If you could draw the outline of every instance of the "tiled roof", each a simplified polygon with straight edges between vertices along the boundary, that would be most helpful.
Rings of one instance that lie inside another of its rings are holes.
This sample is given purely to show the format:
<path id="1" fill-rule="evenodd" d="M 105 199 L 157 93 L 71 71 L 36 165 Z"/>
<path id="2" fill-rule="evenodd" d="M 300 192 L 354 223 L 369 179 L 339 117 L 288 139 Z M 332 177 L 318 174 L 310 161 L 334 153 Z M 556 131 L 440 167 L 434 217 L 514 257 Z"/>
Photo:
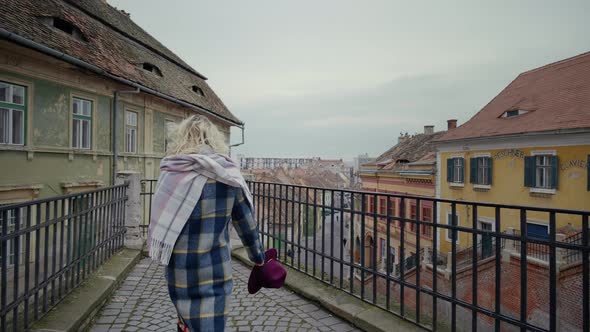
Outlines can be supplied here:
<path id="1" fill-rule="evenodd" d="M 522 73 L 480 111 L 464 124 L 448 132 L 436 141 L 446 141 L 528 133 L 569 129 L 590 129 L 590 52 Z M 501 117 L 506 111 L 519 109 L 530 112 L 514 117 Z"/>
<path id="2" fill-rule="evenodd" d="M 379 165 L 379 164 L 384 163 L 395 162 L 399 160 L 406 160 L 409 162 L 413 162 L 418 161 L 427 156 L 433 155 L 434 147 L 428 143 L 442 136 L 446 132 L 442 132 L 438 132 L 431 134 L 418 134 L 406 137 L 406 138 L 386 151 L 377 158 L 375 164 Z"/>
<path id="3" fill-rule="evenodd" d="M 207 83 L 205 78 L 181 59 L 138 26 L 125 14 L 101 0 L 3 0 L 0 15 L 0 28 L 92 64 L 112 74 L 135 82 L 167 95 L 206 109 L 236 123 L 242 123 L 228 109 Z M 79 40 L 42 22 L 41 17 L 58 17 L 75 25 L 84 35 L 87 41 Z M 152 63 L 162 71 L 162 77 L 141 69 L 141 63 Z M 203 91 L 204 97 L 192 91 L 192 86 L 197 86 Z"/>

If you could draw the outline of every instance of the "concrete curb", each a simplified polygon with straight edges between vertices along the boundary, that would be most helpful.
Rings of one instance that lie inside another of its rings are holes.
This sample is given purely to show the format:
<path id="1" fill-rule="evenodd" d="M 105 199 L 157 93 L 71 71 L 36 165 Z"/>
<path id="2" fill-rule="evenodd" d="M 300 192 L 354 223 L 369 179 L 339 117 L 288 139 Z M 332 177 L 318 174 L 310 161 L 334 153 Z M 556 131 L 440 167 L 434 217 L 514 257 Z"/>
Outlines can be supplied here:
<path id="1" fill-rule="evenodd" d="M 95 316 L 116 289 L 118 285 L 125 277 L 139 260 L 141 256 L 141 250 L 124 249 L 115 254 L 108 260 L 84 282 L 67 296 L 55 307 L 51 310 L 30 328 L 30 331 L 37 332 L 63 332 L 84 331 Z"/>
<path id="2" fill-rule="evenodd" d="M 285 266 L 288 272 L 286 283 L 286 287 L 298 294 L 306 298 L 318 303 L 337 316 L 351 323 L 362 330 L 373 332 L 416 331 L 425 331 L 422 328 L 403 320 L 384 310 L 366 303 L 359 299 L 289 267 Z M 232 250 L 232 256 L 250 267 L 254 264 L 248 259 L 247 254 L 244 248 L 236 248 Z"/>

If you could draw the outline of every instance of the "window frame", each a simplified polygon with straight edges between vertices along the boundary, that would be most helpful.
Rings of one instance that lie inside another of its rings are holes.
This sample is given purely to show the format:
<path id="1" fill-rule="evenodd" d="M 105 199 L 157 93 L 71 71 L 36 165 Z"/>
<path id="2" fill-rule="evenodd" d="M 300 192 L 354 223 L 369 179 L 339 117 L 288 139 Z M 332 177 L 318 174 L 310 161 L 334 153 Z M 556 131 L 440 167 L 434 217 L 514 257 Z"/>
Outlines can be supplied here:
<path id="1" fill-rule="evenodd" d="M 164 121 L 164 128 L 165 142 L 164 151 L 165 153 L 168 152 L 168 146 L 170 142 L 170 138 L 169 125 L 177 123 L 176 122 L 176 121 L 166 118 Z"/>
<path id="2" fill-rule="evenodd" d="M 462 153 L 461 155 L 451 155 L 447 160 L 447 172 L 450 172 L 452 174 L 447 174 L 447 181 L 451 187 L 464 187 L 465 181 L 465 157 Z M 457 161 L 461 160 L 461 165 L 457 165 Z M 453 165 L 449 166 L 449 160 L 450 160 Z M 455 171 L 459 170 L 459 172 Z"/>
<path id="3" fill-rule="evenodd" d="M 10 101 L 0 101 L 0 109 L 5 109 L 8 113 L 8 133 L 4 133 L 8 139 L 7 142 L 0 142 L 0 146 L 25 146 L 27 142 L 28 105 L 29 85 L 19 82 L 13 83 L 13 80 L 7 80 L 0 78 L 0 83 L 6 84 L 8 87 L 8 93 Z M 14 143 L 14 112 L 22 112 L 22 119 L 20 143 Z M 22 104 L 16 103 L 13 102 L 14 95 L 13 90 L 15 86 L 23 89 L 23 99 Z"/>
<path id="4" fill-rule="evenodd" d="M 125 141 L 124 139 L 125 147 L 125 153 L 134 154 L 138 153 L 139 119 L 139 112 L 135 111 L 136 110 L 125 109 L 124 117 L 125 129 Z M 128 130 L 133 130 L 134 134 L 133 151 L 130 151 L 130 145 L 128 140 L 129 138 L 128 134 Z M 128 114 L 135 114 L 135 125 L 130 125 L 128 122 Z"/>
<path id="5" fill-rule="evenodd" d="M 533 185 L 529 187 L 530 193 L 556 194 L 558 184 L 559 176 L 559 169 L 558 160 L 556 161 L 557 165 L 552 165 L 552 158 L 546 158 L 549 157 L 553 157 L 557 158 L 557 152 L 554 150 L 541 150 L 537 151 L 531 151 L 530 157 L 533 157 L 534 161 L 533 166 Z M 539 167 L 542 167 L 545 171 L 546 176 L 545 180 L 546 186 L 538 186 L 538 177 Z M 544 157 L 548 164 L 546 165 L 538 165 L 538 160 Z M 555 173 L 555 178 L 553 173 Z"/>
<path id="6" fill-rule="evenodd" d="M 422 221 L 428 222 L 432 222 L 433 218 L 432 216 L 433 212 L 433 207 L 429 206 L 422 206 L 421 209 L 421 213 Z M 423 224 L 420 231 L 422 236 L 431 239 L 433 231 L 432 233 L 433 226 Z M 429 229 L 428 233 L 427 235 L 425 229 Z M 429 211 L 429 213 L 425 213 L 425 211 Z"/>
<path id="7" fill-rule="evenodd" d="M 96 100 L 80 94 L 72 94 L 70 101 L 70 133 L 69 137 L 70 143 L 70 148 L 75 150 L 88 151 L 93 150 L 95 145 L 94 142 L 94 119 Z M 86 115 L 81 113 L 74 113 L 74 104 L 76 100 L 89 103 L 90 105 L 90 115 Z M 83 127 L 83 122 L 88 122 L 88 147 L 83 147 L 83 136 L 79 134 Z M 79 125 L 78 133 L 80 136 L 76 140 L 74 136 L 75 122 L 78 121 Z M 75 141 L 79 141 L 75 145 Z"/>

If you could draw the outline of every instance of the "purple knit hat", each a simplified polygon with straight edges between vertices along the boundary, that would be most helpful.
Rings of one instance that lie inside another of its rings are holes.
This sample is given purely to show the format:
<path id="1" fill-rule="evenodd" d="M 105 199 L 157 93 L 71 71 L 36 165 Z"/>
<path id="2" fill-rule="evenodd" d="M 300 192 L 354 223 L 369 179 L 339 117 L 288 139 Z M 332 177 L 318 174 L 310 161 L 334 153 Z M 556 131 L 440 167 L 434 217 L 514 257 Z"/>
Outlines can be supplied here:
<path id="1" fill-rule="evenodd" d="M 265 251 L 265 264 L 262 266 L 254 266 L 250 275 L 248 283 L 248 290 L 250 294 L 254 294 L 259 291 L 262 287 L 267 288 L 281 288 L 284 284 L 287 272 L 283 266 L 276 260 L 277 254 L 277 250 L 273 248 Z"/>

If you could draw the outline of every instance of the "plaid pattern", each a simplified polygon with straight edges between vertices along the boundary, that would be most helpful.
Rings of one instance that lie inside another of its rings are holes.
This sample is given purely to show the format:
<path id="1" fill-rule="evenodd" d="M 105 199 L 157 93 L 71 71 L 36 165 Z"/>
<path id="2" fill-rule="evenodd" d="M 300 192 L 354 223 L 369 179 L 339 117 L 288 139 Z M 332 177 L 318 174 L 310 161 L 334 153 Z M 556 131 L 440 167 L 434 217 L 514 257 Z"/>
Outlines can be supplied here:
<path id="1" fill-rule="evenodd" d="M 229 307 L 229 296 L 233 287 L 229 237 L 229 221 L 233 219 L 233 223 L 252 261 L 259 263 L 264 262 L 264 251 L 259 236 L 257 224 L 253 217 L 251 208 L 241 188 L 232 187 L 214 180 L 208 180 L 204 187 L 200 198 L 193 210 L 174 247 L 171 259 L 166 269 L 166 276 L 170 296 L 180 316 L 185 322 L 191 332 L 200 331 L 223 331 Z"/>

